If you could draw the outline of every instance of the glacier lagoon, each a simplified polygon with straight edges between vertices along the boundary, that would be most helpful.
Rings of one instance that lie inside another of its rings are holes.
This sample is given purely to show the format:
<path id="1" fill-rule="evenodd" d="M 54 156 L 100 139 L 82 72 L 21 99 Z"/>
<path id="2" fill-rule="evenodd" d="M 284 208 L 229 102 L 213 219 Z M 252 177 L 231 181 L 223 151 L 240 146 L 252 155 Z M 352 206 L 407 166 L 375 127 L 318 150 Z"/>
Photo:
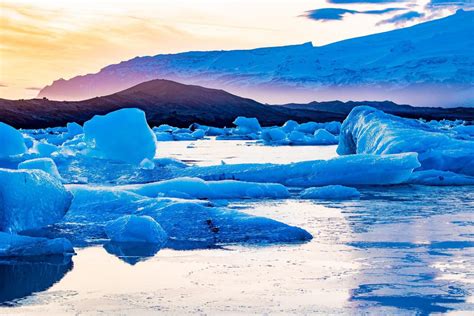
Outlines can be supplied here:
<path id="1" fill-rule="evenodd" d="M 0 261 L 0 277 L 5 280 L 0 291 L 1 313 L 15 314 L 42 313 L 92 313 L 100 310 L 106 313 L 220 313 L 224 312 L 281 313 L 387 313 L 424 314 L 440 312 L 473 311 L 474 231 L 474 192 L 470 186 L 453 186 L 439 187 L 415 185 L 396 185 L 387 187 L 360 187 L 360 200 L 337 201 L 296 199 L 300 190 L 290 188 L 290 197 L 276 200 L 268 199 L 229 200 L 228 208 L 272 219 L 307 230 L 314 237 L 310 241 L 287 244 L 249 245 L 235 244 L 200 246 L 182 244 L 169 247 L 133 247 L 91 244 L 76 249 L 77 255 L 70 258 L 51 258 L 34 261 Z M 228 164 L 257 162 L 286 163 L 336 157 L 336 146 L 264 146 L 253 141 L 208 139 L 204 140 L 159 142 L 158 157 L 175 158 L 194 165 L 209 166 L 224 163 Z"/>

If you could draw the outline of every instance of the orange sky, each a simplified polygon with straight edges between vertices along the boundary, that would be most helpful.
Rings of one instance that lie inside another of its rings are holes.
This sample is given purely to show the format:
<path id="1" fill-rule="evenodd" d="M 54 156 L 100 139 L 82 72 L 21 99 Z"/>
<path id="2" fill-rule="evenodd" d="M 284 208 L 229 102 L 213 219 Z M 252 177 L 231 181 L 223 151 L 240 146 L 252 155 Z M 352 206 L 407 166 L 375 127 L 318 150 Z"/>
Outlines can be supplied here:
<path id="1" fill-rule="evenodd" d="M 2 0 L 0 4 L 0 97 L 14 99 L 35 97 L 39 89 L 57 79 L 95 72 L 106 65 L 139 56 L 193 50 L 248 48 L 301 43 L 311 41 L 317 46 L 347 38 L 389 30 L 401 26 L 392 24 L 376 25 L 380 20 L 395 15 L 391 13 L 383 15 L 349 15 L 342 21 L 315 21 L 300 16 L 307 10 L 326 7 L 342 7 L 319 0 L 137 0 L 131 1 L 109 0 L 67 0 L 63 1 L 47 0 Z M 381 9 L 388 5 L 351 5 L 351 9 L 364 10 Z M 445 15 L 450 12 L 445 10 L 437 15 Z"/>

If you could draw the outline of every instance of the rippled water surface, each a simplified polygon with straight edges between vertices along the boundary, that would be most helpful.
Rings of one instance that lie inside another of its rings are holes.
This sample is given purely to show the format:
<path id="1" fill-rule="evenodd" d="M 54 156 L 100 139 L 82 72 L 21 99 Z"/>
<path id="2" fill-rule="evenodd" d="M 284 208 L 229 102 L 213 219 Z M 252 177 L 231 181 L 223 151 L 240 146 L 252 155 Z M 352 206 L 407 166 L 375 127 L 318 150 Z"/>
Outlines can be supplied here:
<path id="1" fill-rule="evenodd" d="M 361 188 L 361 201 L 331 202 L 291 199 L 283 200 L 243 200 L 231 201 L 230 207 L 253 214 L 265 216 L 304 228 L 315 237 L 312 241 L 302 244 L 262 246 L 231 245 L 220 248 L 181 251 L 168 249 L 126 249 L 97 246 L 79 249 L 73 259 L 53 258 L 31 262 L 0 263 L 0 300 L 3 304 L 0 314 L 95 314 L 99 312 L 118 314 L 195 313 L 294 313 L 357 314 L 361 313 L 388 314 L 474 313 L 474 191 L 472 187 L 451 187 L 396 186 L 380 188 Z M 236 141 L 160 142 L 160 156 L 177 158 L 194 164 L 209 165 L 220 163 L 265 162 L 285 163 L 295 161 L 329 158 L 335 155 L 335 146 L 317 147 L 263 147 Z"/>

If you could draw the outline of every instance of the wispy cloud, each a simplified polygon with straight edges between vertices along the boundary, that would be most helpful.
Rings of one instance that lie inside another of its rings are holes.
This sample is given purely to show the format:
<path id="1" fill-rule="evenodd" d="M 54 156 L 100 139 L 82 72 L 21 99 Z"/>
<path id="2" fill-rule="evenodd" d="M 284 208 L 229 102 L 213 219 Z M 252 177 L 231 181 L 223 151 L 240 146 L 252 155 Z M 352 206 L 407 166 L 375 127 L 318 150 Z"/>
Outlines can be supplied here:
<path id="1" fill-rule="evenodd" d="M 409 21 L 421 18 L 425 16 L 425 14 L 420 12 L 414 11 L 408 11 L 408 12 L 396 15 L 388 19 L 379 22 L 379 24 L 402 24 Z"/>
<path id="2" fill-rule="evenodd" d="M 450 6 L 468 8 L 474 8 L 474 0 L 431 0 L 428 5 L 428 6 L 433 7 L 443 7 Z"/>
<path id="3" fill-rule="evenodd" d="M 394 3 L 399 3 L 408 1 L 406 0 L 327 0 L 328 3 L 337 4 L 379 4 Z"/>
<path id="4" fill-rule="evenodd" d="M 39 87 L 27 87 L 24 89 L 28 90 L 35 91 L 39 91 L 43 88 Z"/>
<path id="5" fill-rule="evenodd" d="M 362 11 L 340 8 L 321 8 L 323 9 L 318 9 L 307 11 L 303 16 L 310 19 L 322 21 L 338 20 L 342 20 L 345 14 L 362 14 L 379 15 L 395 11 L 404 10 L 401 8 L 389 8 L 378 10 L 370 10 Z"/>

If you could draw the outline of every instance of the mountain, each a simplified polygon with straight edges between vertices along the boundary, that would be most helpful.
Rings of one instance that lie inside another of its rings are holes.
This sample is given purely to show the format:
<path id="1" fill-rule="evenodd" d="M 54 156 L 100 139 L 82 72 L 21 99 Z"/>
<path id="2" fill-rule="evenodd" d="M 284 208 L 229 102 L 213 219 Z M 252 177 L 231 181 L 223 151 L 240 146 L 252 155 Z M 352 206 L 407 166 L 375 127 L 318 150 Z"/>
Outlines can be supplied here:
<path id="1" fill-rule="evenodd" d="M 338 101 L 304 104 L 272 105 L 263 104 L 253 100 L 240 97 L 221 90 L 211 89 L 193 85 L 188 85 L 166 80 L 157 79 L 142 83 L 114 94 L 82 101 L 53 101 L 48 99 L 14 100 L 0 99 L 0 120 L 17 128 L 39 128 L 59 126 L 64 126 L 69 122 L 75 122 L 82 123 L 97 114 L 104 114 L 121 108 L 134 107 L 140 108 L 145 111 L 150 125 L 155 126 L 166 123 L 175 126 L 186 127 L 193 123 L 197 123 L 220 127 L 225 126 L 231 126 L 234 119 L 238 116 L 257 117 L 263 126 L 276 125 L 280 125 L 290 119 L 300 122 L 313 121 L 323 122 L 335 120 L 342 121 L 353 107 L 360 105 L 369 105 L 391 113 L 409 117 L 431 119 L 457 119 L 474 120 L 474 108 L 443 109 L 439 108 L 417 108 L 406 105 L 398 105 L 392 102 L 345 102 Z"/>
<path id="2" fill-rule="evenodd" d="M 269 103 L 308 102 L 314 100 L 388 100 L 420 106 L 474 106 L 474 28 L 474 11 L 460 11 L 456 14 L 410 27 L 342 41 L 316 48 L 310 43 L 299 45 L 243 50 L 196 52 L 139 57 L 103 68 L 98 73 L 75 77 L 69 80 L 60 79 L 40 91 L 39 96 L 57 100 L 78 100 L 111 94 L 149 80 L 160 78 L 226 90 L 233 93 Z"/>

